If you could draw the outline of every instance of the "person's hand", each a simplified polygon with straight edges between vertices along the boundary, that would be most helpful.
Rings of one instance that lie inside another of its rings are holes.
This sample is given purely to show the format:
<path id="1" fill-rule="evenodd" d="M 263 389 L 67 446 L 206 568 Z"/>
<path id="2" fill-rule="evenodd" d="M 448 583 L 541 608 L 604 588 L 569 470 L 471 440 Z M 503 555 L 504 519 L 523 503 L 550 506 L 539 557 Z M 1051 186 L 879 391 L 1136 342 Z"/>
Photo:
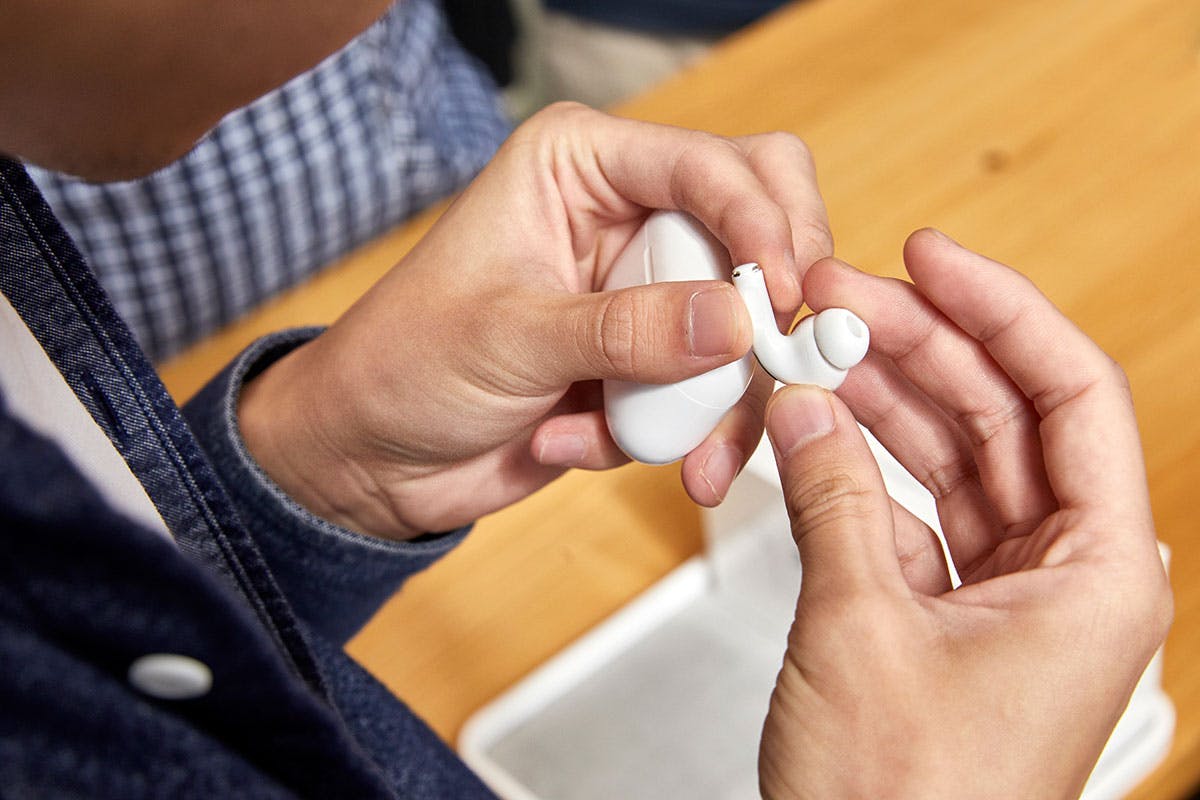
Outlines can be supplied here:
<path id="1" fill-rule="evenodd" d="M 410 254 L 325 334 L 276 363 L 245 388 L 238 411 L 242 432 L 254 457 L 287 492 L 319 515 L 364 532 L 396 538 L 454 528 L 522 498 L 572 467 L 602 469 L 626 462 L 606 431 L 597 379 L 611 378 L 648 383 L 674 382 L 740 358 L 753 341 L 750 320 L 733 286 L 723 282 L 686 282 L 600 293 L 610 265 L 653 208 L 683 209 L 699 219 L 728 249 L 734 262 L 761 262 L 780 320 L 790 320 L 801 301 L 800 281 L 807 266 L 833 250 L 810 156 L 798 138 L 778 133 L 734 139 L 611 117 L 581 106 L 559 105 L 523 124 Z M 759 374 L 742 401 L 682 464 L 684 486 L 697 503 L 718 504 L 759 439 L 770 380 Z"/>
<path id="2" fill-rule="evenodd" d="M 1131 398 L 1124 372 L 1022 276 L 931 231 L 921 231 L 906 244 L 905 260 L 914 284 L 865 275 L 831 259 L 815 264 L 803 282 L 810 307 L 850 307 L 871 326 L 872 352 L 850 375 L 838 396 L 810 387 L 787 387 L 771 400 L 766 417 L 804 570 L 797 612 L 759 750 L 764 798 L 1032 798 L 1077 796 L 1148 661 L 1164 639 L 1173 610 L 1156 542 Z M 854 417 L 867 426 L 932 493 L 963 587 L 951 592 L 939 545 L 929 529 L 890 500 Z"/>

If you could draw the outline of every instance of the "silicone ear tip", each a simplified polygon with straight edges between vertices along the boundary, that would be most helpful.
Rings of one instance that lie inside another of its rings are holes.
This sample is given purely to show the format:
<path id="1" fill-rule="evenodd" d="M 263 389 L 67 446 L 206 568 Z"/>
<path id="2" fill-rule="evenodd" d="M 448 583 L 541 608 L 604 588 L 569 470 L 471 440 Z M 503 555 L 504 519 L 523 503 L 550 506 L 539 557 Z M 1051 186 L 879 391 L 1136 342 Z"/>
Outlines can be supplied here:
<path id="1" fill-rule="evenodd" d="M 816 345 L 824 358 L 832 365 L 840 369 L 847 370 L 856 365 L 865 357 L 869 347 L 869 331 L 866 325 L 859 317 L 849 310 L 840 308 L 830 308 L 815 316 L 813 333 Z"/>

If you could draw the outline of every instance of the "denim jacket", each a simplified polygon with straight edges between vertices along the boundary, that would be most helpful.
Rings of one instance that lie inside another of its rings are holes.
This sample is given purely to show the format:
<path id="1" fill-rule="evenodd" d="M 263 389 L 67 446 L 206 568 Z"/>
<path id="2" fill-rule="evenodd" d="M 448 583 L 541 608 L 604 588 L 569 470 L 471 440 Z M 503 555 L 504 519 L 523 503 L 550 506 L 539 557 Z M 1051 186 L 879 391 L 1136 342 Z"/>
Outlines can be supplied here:
<path id="1" fill-rule="evenodd" d="M 411 711 L 343 653 L 342 644 L 408 576 L 436 560 L 465 536 L 465 529 L 404 544 L 366 538 L 314 517 L 280 491 L 249 457 L 238 433 L 234 411 L 239 387 L 253 374 L 319 331 L 292 331 L 258 340 L 180 411 L 20 165 L 0 158 L 0 288 L 141 483 L 175 538 L 176 546 L 111 510 L 60 449 L 9 414 L 0 396 L 0 798 L 136 798 L 163 797 L 475 798 L 492 795 Z M 201 661 L 211 673 L 211 689 L 188 699 L 167 699 L 148 692 L 130 677 L 130 666 L 148 654 L 176 654 Z"/>

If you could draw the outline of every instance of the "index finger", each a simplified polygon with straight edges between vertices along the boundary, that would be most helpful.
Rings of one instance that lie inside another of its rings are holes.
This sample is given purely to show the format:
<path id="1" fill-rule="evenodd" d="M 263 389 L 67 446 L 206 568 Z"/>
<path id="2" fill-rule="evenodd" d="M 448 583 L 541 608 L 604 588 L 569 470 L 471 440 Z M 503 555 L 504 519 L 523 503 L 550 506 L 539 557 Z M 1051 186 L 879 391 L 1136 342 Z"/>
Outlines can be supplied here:
<path id="1" fill-rule="evenodd" d="M 763 181 L 743 148 L 733 141 L 707 133 L 601 115 L 589 128 L 594 134 L 591 153 L 607 181 L 623 197 L 645 207 L 685 210 L 701 221 L 726 247 L 734 264 L 754 261 L 763 266 L 775 310 L 794 313 L 802 301 L 792 226 L 802 227 L 805 242 L 814 238 L 814 231 L 823 231 L 828 238 L 828 225 L 823 204 L 797 203 L 785 205 Z M 796 177 L 797 182 L 810 180 L 806 173 Z"/>
<path id="2" fill-rule="evenodd" d="M 1143 458 L 1128 383 L 1121 368 L 1041 293 L 1034 284 L 1017 271 L 965 249 L 937 231 L 925 230 L 911 235 L 905 247 L 905 262 L 917 288 L 959 327 L 981 342 L 1001 367 L 1032 402 L 1041 420 L 1039 427 L 1048 477 L 1056 498 L 1063 507 L 1097 510 L 1117 519 L 1149 520 L 1150 513 Z"/>
<path id="3" fill-rule="evenodd" d="M 815 163 L 808 147 L 798 136 L 784 132 L 773 132 L 736 137 L 733 141 L 743 150 L 752 168 L 764 186 L 788 216 L 798 277 L 802 279 L 808 268 L 819 260 L 833 255 L 834 243 L 823 198 L 820 194 Z"/>
<path id="4" fill-rule="evenodd" d="M 800 138 L 789 133 L 774 132 L 738 137 L 734 140 L 746 155 L 752 168 L 768 191 L 787 214 L 791 231 L 796 277 L 802 282 L 809 267 L 820 260 L 833 255 L 834 245 L 824 201 L 819 190 L 815 164 L 808 148 Z M 777 323 L 782 331 L 789 331 L 798 306 L 781 307 L 775 304 Z"/>

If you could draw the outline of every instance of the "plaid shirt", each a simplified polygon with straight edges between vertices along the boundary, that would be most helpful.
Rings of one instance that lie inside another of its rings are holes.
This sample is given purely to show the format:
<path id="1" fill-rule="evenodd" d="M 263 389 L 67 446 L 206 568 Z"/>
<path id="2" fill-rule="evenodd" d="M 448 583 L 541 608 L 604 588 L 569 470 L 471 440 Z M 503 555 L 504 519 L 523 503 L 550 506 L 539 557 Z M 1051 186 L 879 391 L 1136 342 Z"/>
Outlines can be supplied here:
<path id="1" fill-rule="evenodd" d="M 160 360 L 213 331 L 468 181 L 488 159 L 509 130 L 491 83 L 451 37 L 435 0 L 405 0 L 343 49 L 308 72 L 227 117 L 185 157 L 145 179 L 97 185 L 43 170 L 28 170 L 90 263 L 116 306 L 151 357 Z"/>

